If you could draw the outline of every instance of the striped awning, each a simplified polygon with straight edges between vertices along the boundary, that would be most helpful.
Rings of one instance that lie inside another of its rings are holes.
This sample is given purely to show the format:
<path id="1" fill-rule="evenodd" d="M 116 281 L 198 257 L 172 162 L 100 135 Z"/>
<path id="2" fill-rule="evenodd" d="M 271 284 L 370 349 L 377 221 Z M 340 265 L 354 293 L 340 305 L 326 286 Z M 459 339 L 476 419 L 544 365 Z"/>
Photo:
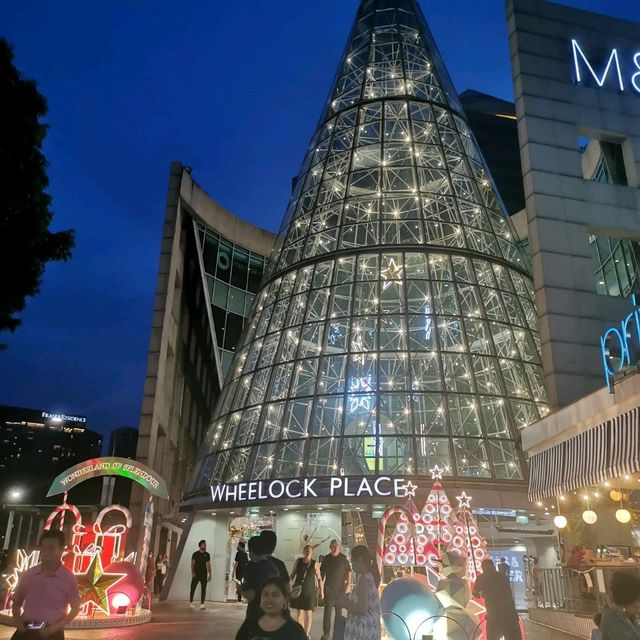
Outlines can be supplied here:
<path id="1" fill-rule="evenodd" d="M 587 431 L 530 457 L 529 500 L 535 501 L 599 483 L 607 480 L 640 471 L 640 408 L 635 408 Z"/>

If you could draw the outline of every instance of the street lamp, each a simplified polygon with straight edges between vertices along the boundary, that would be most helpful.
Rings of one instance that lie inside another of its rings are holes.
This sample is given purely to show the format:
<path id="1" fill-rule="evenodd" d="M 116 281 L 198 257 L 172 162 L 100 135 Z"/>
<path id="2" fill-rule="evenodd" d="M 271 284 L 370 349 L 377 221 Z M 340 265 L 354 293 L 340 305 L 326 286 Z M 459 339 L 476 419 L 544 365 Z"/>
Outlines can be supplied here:
<path id="1" fill-rule="evenodd" d="M 8 491 L 8 495 L 9 499 L 13 501 L 17 501 L 21 499 L 23 497 L 24 493 L 23 489 L 17 488 L 13 488 Z"/>

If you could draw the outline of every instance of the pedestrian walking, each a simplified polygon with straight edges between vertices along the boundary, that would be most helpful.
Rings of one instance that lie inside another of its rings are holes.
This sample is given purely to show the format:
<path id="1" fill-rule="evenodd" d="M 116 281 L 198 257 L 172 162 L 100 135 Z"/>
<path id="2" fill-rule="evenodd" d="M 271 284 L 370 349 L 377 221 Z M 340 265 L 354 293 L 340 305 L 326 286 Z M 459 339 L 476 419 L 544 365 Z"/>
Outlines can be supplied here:
<path id="1" fill-rule="evenodd" d="M 47 638 L 51 640 L 64 640 L 64 629 L 76 616 L 79 610 L 80 600 L 76 578 L 68 569 L 63 566 L 61 560 L 65 547 L 65 538 L 63 532 L 56 530 L 43 531 L 40 541 L 40 563 L 25 572 L 21 577 L 13 594 L 12 603 L 13 619 L 17 629 L 11 640 L 34 640 L 38 638 Z"/>
<path id="2" fill-rule="evenodd" d="M 381 626 L 380 621 L 381 613 L 378 589 L 380 578 L 369 549 L 362 544 L 353 548 L 351 555 L 351 563 L 356 574 L 356 587 L 353 595 L 343 594 L 337 603 L 347 610 L 344 640 L 381 640 Z"/>
<path id="3" fill-rule="evenodd" d="M 236 590 L 238 603 L 242 601 L 242 592 L 241 587 L 245 569 L 249 561 L 249 557 L 245 550 L 246 543 L 242 540 L 240 540 L 237 546 L 233 567 L 233 576 L 236 582 Z"/>
<path id="4" fill-rule="evenodd" d="M 155 583 L 155 565 L 154 560 L 153 553 L 151 550 L 148 555 L 147 560 L 145 571 L 145 584 L 150 602 L 154 593 Z"/>
<path id="5" fill-rule="evenodd" d="M 330 541 L 330 553 L 322 558 L 320 571 L 323 582 L 324 603 L 323 620 L 323 631 L 322 640 L 330 640 L 331 636 L 332 622 L 334 615 L 342 618 L 342 608 L 337 602 L 345 594 L 350 592 L 352 575 L 351 568 L 345 555 L 340 552 L 340 543 L 336 538 Z"/>
<path id="6" fill-rule="evenodd" d="M 291 608 L 296 610 L 297 621 L 302 625 L 306 633 L 310 635 L 313 617 L 313 612 L 317 605 L 318 595 L 323 599 L 322 584 L 319 565 L 312 557 L 313 547 L 308 544 L 303 547 L 303 557 L 296 560 L 290 578 L 293 583 L 291 602 Z"/>
<path id="7" fill-rule="evenodd" d="M 482 572 L 476 580 L 473 592 L 474 596 L 484 598 L 487 620 L 486 640 L 521 640 L 519 621 L 508 578 L 502 573 L 497 571 L 492 559 L 484 559 L 482 563 Z"/>
<path id="8" fill-rule="evenodd" d="M 206 540 L 201 540 L 198 545 L 198 550 L 192 554 L 191 569 L 192 577 L 190 591 L 190 607 L 194 607 L 193 600 L 197 585 L 200 584 L 201 594 L 201 602 L 200 609 L 206 609 L 205 602 L 206 587 L 211 578 L 211 571 L 210 556 L 206 549 Z"/>
<path id="9" fill-rule="evenodd" d="M 640 640 L 640 628 L 637 620 L 640 613 L 640 578 L 628 570 L 615 572 L 611 578 L 610 589 L 610 594 L 613 605 L 603 610 L 600 629 L 602 640 Z"/>
<path id="10" fill-rule="evenodd" d="M 154 591 L 155 595 L 160 595 L 163 586 L 164 578 L 164 574 L 163 570 L 165 567 L 164 560 L 164 556 L 161 554 L 157 554 L 154 565 L 151 565 L 155 567 L 155 572 Z"/>
<path id="11" fill-rule="evenodd" d="M 276 575 L 266 579 L 259 589 L 256 598 L 259 604 L 257 617 L 253 618 L 247 618 L 238 631 L 235 640 L 308 640 L 308 636 L 300 624 L 291 619 L 288 603 L 288 582 Z"/>
<path id="12" fill-rule="evenodd" d="M 277 544 L 277 536 L 275 532 L 271 530 L 262 530 L 260 536 L 263 541 L 266 554 L 269 560 L 275 565 L 278 570 L 278 575 L 287 583 L 289 579 L 289 573 L 285 564 L 283 561 L 273 555 Z"/>
<path id="13" fill-rule="evenodd" d="M 256 619 L 259 614 L 259 602 L 258 595 L 262 586 L 267 579 L 278 575 L 278 570 L 276 566 L 267 556 L 265 543 L 264 539 L 259 536 L 255 536 L 249 539 L 248 545 L 250 561 L 245 568 L 243 577 L 242 594 L 247 600 L 247 606 L 246 617 Z"/>

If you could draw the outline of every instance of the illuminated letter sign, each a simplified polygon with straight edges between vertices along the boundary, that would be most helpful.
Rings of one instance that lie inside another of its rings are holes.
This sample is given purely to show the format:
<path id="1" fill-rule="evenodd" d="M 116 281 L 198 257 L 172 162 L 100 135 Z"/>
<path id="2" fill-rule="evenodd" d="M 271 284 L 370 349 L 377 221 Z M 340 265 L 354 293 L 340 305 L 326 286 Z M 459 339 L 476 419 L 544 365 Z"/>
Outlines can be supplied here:
<path id="1" fill-rule="evenodd" d="M 333 477 L 320 477 L 300 479 L 288 479 L 260 480 L 214 485 L 210 489 L 213 506 L 223 507 L 241 505 L 247 503 L 278 501 L 284 499 L 288 501 L 292 499 L 302 501 L 318 499 L 326 499 L 340 502 L 346 499 L 356 500 L 363 497 L 374 498 L 402 498 L 415 495 L 417 486 L 402 477 L 378 476 L 337 476 Z"/>
<path id="2" fill-rule="evenodd" d="M 605 84 L 607 76 L 614 61 L 617 73 L 618 81 L 620 90 L 624 92 L 624 87 L 617 49 L 612 49 L 604 71 L 599 78 L 586 56 L 575 39 L 573 39 L 572 44 L 574 65 L 577 83 L 582 83 L 582 72 L 581 74 L 582 65 L 579 60 L 578 54 L 600 88 Z"/>
<path id="3" fill-rule="evenodd" d="M 574 76 L 576 84 L 586 84 L 595 81 L 596 85 L 601 88 L 605 85 L 609 76 L 614 76 L 611 71 L 613 66 L 615 68 L 615 77 L 616 83 L 620 91 L 625 91 L 625 86 L 623 75 L 623 70 L 620 59 L 620 55 L 617 48 L 612 48 L 609 53 L 605 64 L 603 56 L 603 64 L 604 68 L 600 70 L 600 75 L 596 70 L 592 64 L 576 39 L 571 39 Z M 640 93 L 640 50 L 631 57 L 636 71 L 630 75 L 630 84 L 636 92 Z"/>
<path id="4" fill-rule="evenodd" d="M 72 416 L 64 414 L 54 414 L 44 411 L 42 413 L 42 417 L 48 419 L 55 421 L 62 422 L 60 421 L 73 422 L 86 423 L 86 418 L 79 416 Z"/>
<path id="5" fill-rule="evenodd" d="M 169 498 L 168 491 L 164 479 L 152 469 L 141 463 L 127 458 L 111 457 L 103 457 L 84 461 L 66 470 L 55 478 L 48 492 L 47 497 L 63 493 L 87 479 L 100 476 L 113 475 L 124 477 L 139 483 L 153 494 L 165 499 Z"/>
<path id="6" fill-rule="evenodd" d="M 608 388 L 611 392 L 612 378 L 631 364 L 637 364 L 640 356 L 640 311 L 635 294 L 632 294 L 631 299 L 635 309 L 617 326 L 608 328 L 602 335 L 600 341 L 601 355 L 605 379 Z"/>

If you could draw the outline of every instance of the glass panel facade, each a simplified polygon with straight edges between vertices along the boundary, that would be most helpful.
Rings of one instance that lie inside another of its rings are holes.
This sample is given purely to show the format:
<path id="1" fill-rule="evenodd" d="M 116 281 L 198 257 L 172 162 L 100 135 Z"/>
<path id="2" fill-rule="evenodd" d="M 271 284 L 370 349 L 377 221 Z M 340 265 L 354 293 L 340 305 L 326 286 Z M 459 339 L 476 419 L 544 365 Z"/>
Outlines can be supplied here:
<path id="1" fill-rule="evenodd" d="M 638 261 L 640 254 L 640 246 L 637 242 L 630 240 L 613 238 L 599 235 L 589 235 L 589 241 L 591 246 L 594 265 L 594 271 L 597 293 L 604 295 L 620 297 L 627 297 L 632 293 L 640 293 Z"/>
<path id="2" fill-rule="evenodd" d="M 245 432 L 241 443 L 229 438 L 209 439 L 194 492 L 214 482 L 256 478 L 333 474 L 425 474 L 436 463 L 451 477 L 518 481 L 526 477 L 516 430 L 546 413 L 532 283 L 522 255 L 511 234 L 490 177 L 416 3 L 400 2 L 394 7 L 372 0 L 362 3 L 327 106 L 304 159 L 278 239 L 225 386 L 229 390 L 216 408 L 212 429 L 225 433 Z M 246 464 L 239 473 L 238 459 Z"/>
<path id="3" fill-rule="evenodd" d="M 198 230 L 197 235 L 205 273 L 207 292 L 212 309 L 212 313 L 219 353 L 221 357 L 223 376 L 227 375 L 233 355 L 241 338 L 243 330 L 264 273 L 266 258 L 228 241 L 202 224 L 197 224 Z M 284 318 L 285 310 L 281 310 L 280 315 Z"/>

